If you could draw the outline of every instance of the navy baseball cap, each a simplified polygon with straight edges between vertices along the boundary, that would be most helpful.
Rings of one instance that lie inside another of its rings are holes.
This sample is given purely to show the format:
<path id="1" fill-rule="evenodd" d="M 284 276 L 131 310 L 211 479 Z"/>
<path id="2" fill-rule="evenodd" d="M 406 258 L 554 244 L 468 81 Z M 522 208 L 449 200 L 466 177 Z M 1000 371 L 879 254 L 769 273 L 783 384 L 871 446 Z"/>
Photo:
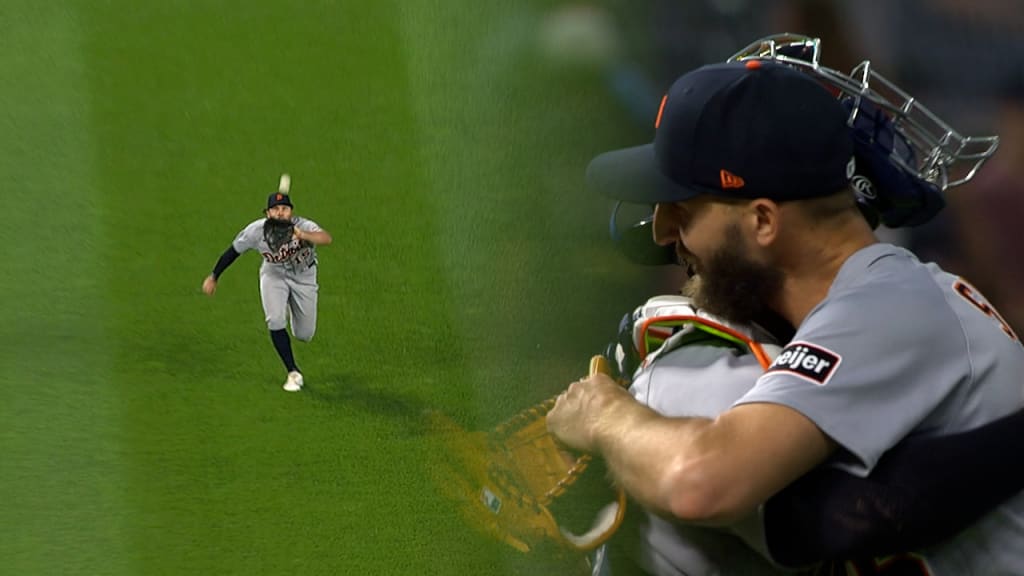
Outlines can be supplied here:
<path id="1" fill-rule="evenodd" d="M 267 202 L 267 210 L 278 205 L 286 205 L 293 208 L 289 195 L 281 192 L 276 192 L 269 195 Z"/>
<path id="2" fill-rule="evenodd" d="M 849 113 L 826 87 L 809 75 L 787 66 L 762 59 L 706 65 L 678 78 L 663 98 L 655 124 L 656 131 L 653 143 L 604 153 L 593 159 L 586 170 L 587 186 L 605 195 L 623 201 L 648 204 L 683 201 L 701 194 L 740 199 L 769 198 L 779 201 L 804 199 L 832 194 L 847 186 L 853 174 L 854 143 L 847 123 Z"/>

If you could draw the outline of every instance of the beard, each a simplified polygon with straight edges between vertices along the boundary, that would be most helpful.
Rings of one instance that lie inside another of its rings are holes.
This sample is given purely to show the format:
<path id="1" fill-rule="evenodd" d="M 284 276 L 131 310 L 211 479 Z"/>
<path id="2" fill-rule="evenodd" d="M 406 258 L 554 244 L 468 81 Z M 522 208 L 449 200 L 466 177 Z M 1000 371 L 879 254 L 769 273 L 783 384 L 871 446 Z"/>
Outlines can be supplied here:
<path id="1" fill-rule="evenodd" d="M 689 296 L 697 307 L 734 324 L 748 325 L 775 314 L 767 304 L 780 293 L 783 281 L 782 271 L 754 261 L 743 249 L 743 241 L 738 227 L 732 226 L 726 231 L 725 240 L 721 248 L 699 262 L 698 273 L 690 277 L 683 286 L 682 294 Z"/>

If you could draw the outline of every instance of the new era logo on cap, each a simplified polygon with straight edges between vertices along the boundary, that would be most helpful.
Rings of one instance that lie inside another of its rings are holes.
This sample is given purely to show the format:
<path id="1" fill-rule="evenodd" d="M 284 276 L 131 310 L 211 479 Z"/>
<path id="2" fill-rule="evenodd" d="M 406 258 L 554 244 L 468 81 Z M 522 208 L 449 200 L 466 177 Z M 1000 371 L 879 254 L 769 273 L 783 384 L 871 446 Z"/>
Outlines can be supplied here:
<path id="1" fill-rule="evenodd" d="M 668 94 L 664 94 L 662 98 L 660 103 L 658 112 L 655 121 L 655 129 L 659 128 L 661 123 L 662 117 L 668 97 Z"/>
<path id="2" fill-rule="evenodd" d="M 720 170 L 720 180 L 722 189 L 737 189 L 742 188 L 745 184 L 744 179 L 724 169 Z"/>
<path id="3" fill-rule="evenodd" d="M 824 386 L 838 367 L 842 360 L 841 356 L 825 348 L 801 341 L 795 341 L 786 346 L 765 373 L 782 372 L 793 374 L 818 385 Z"/>

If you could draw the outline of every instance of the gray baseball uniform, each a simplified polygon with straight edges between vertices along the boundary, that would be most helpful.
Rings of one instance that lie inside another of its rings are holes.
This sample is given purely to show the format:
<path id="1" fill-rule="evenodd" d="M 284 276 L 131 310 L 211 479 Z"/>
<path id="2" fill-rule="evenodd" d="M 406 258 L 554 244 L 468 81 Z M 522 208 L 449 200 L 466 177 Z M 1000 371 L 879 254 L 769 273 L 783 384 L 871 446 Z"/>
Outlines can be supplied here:
<path id="1" fill-rule="evenodd" d="M 705 344 L 678 345 L 687 335 L 681 331 L 667 341 L 636 375 L 630 390 L 636 399 L 666 416 L 697 416 L 714 418 L 750 390 L 764 370 L 752 354 L 739 352 L 736 348 Z M 776 568 L 733 533 L 723 530 L 674 522 L 631 506 L 628 520 L 618 534 L 611 555 L 620 550 L 634 556 L 629 559 L 647 573 L 658 576 L 694 576 L 728 574 L 783 574 L 783 570 Z M 614 558 L 610 558 L 613 567 L 620 565 Z"/>
<path id="2" fill-rule="evenodd" d="M 764 369 L 755 357 L 717 330 L 706 331 L 689 324 L 669 337 L 659 348 L 645 357 L 641 366 L 633 376 L 630 392 L 638 401 L 667 416 L 698 416 L 714 418 L 750 390 Z M 635 506 L 628 508 L 627 518 L 604 554 L 599 555 L 595 573 L 617 575 L 641 572 L 658 576 L 692 576 L 726 574 L 768 574 L 783 573 L 729 531 L 674 522 Z M 699 317 L 759 341 L 770 358 L 778 351 L 767 334 L 724 322 L 694 309 L 686 298 L 679 296 L 657 296 L 636 309 L 632 317 L 632 337 L 634 348 L 641 351 L 649 341 L 644 332 L 647 328 L 660 334 L 683 318 Z"/>
<path id="3" fill-rule="evenodd" d="M 862 476 L 869 474 L 883 453 L 907 435 L 933 436 L 968 430 L 1015 411 L 1024 405 L 1024 348 L 1012 330 L 972 286 L 932 264 L 921 264 L 912 253 L 888 244 L 876 244 L 858 251 L 843 264 L 825 299 L 809 313 L 792 340 L 756 384 L 738 403 L 766 402 L 786 405 L 806 415 L 842 447 L 833 465 Z M 921 574 L 1016 574 L 1024 570 L 1024 494 L 1018 494 L 953 539 L 913 555 L 908 565 Z M 861 574 L 884 573 L 885 562 L 859 568 Z"/>
<path id="4" fill-rule="evenodd" d="M 261 218 L 250 223 L 237 235 L 232 244 L 234 250 L 240 254 L 250 250 L 258 250 L 264 259 L 260 269 L 260 291 L 267 324 L 270 330 L 280 330 L 285 328 L 290 314 L 293 335 L 299 340 L 310 341 L 316 331 L 318 290 L 316 248 L 310 242 L 301 242 L 294 238 L 273 254 L 264 238 L 263 225 L 265 219 Z M 307 232 L 321 231 L 320 226 L 311 220 L 295 215 L 291 220 L 297 228 Z"/>

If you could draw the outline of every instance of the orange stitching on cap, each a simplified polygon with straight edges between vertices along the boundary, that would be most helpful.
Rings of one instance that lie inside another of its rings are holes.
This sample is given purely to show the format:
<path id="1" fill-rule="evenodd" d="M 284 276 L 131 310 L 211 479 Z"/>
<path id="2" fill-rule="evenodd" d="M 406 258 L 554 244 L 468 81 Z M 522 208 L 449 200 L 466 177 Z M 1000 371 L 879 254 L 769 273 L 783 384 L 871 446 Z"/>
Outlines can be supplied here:
<path id="1" fill-rule="evenodd" d="M 744 187 L 745 183 L 744 179 L 722 168 L 720 171 L 721 186 L 723 189 L 736 188 L 736 189 Z"/>
<path id="2" fill-rule="evenodd" d="M 760 68 L 762 64 L 760 60 L 750 60 L 746 62 L 745 67 L 748 69 L 756 69 Z"/>
<path id="3" fill-rule="evenodd" d="M 665 94 L 661 100 L 658 112 L 655 123 L 656 130 L 660 125 L 664 108 L 666 104 L 667 100 L 667 94 Z"/>

